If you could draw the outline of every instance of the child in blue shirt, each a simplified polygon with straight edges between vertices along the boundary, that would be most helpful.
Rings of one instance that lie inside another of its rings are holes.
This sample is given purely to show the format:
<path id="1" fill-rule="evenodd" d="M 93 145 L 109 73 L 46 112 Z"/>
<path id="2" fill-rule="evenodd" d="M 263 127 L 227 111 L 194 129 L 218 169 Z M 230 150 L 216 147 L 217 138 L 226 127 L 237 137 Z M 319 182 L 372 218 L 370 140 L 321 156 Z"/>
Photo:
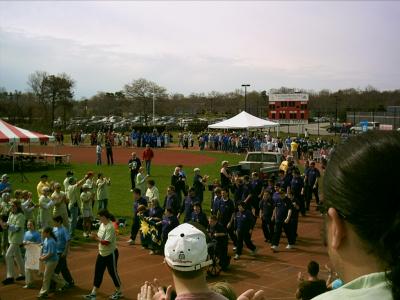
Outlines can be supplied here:
<path id="1" fill-rule="evenodd" d="M 30 247 L 27 245 L 33 244 L 37 244 L 38 246 L 41 242 L 41 238 L 40 234 L 36 229 L 35 231 L 35 226 L 33 220 L 29 220 L 28 219 L 27 224 L 28 231 L 25 232 L 23 240 L 23 245 L 24 243 L 25 247 Z M 26 282 L 25 286 L 22 287 L 24 288 L 28 288 L 30 289 L 34 287 L 33 285 L 32 274 L 35 271 L 32 269 L 28 269 L 25 263 L 25 282 Z"/>

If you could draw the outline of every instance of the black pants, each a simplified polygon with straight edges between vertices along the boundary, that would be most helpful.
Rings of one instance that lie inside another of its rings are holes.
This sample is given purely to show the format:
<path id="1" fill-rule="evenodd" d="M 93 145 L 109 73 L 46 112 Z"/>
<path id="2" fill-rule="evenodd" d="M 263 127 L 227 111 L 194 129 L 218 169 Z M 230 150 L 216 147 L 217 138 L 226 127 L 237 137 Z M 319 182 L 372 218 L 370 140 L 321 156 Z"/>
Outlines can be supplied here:
<path id="1" fill-rule="evenodd" d="M 111 164 L 112 166 L 114 162 L 113 161 L 113 153 L 111 149 L 111 151 L 109 150 L 106 151 L 107 160 L 107 164 L 109 165 Z"/>
<path id="2" fill-rule="evenodd" d="M 120 278 L 119 278 L 117 270 L 117 264 L 119 253 L 118 254 L 118 249 L 115 249 L 113 253 L 107 256 L 101 256 L 99 253 L 96 260 L 94 280 L 94 285 L 96 288 L 100 288 L 105 270 L 107 268 L 109 274 L 113 281 L 115 287 L 118 288 L 121 286 Z"/>
<path id="3" fill-rule="evenodd" d="M 69 284 L 73 284 L 74 282 L 74 281 L 69 270 L 67 265 L 67 261 L 66 257 L 61 255 L 62 254 L 58 254 L 59 260 L 54 272 L 55 274 L 59 274 L 61 272 L 62 275 L 65 281 Z"/>
<path id="4" fill-rule="evenodd" d="M 265 240 L 271 242 L 274 234 L 274 223 L 275 222 L 271 221 L 271 216 L 267 216 L 262 219 L 262 228 Z"/>
<path id="5" fill-rule="evenodd" d="M 133 218 L 133 223 L 132 223 L 130 239 L 135 240 L 140 228 L 140 221 L 139 217 L 135 216 Z"/>
<path id="6" fill-rule="evenodd" d="M 315 188 L 312 186 L 307 186 L 306 195 L 306 210 L 309 210 L 310 204 L 312 197 L 313 193 L 314 194 L 317 205 L 319 205 L 320 201 L 319 199 L 318 184 Z"/>
<path id="7" fill-rule="evenodd" d="M 290 222 L 287 224 L 283 222 L 275 222 L 274 234 L 273 238 L 272 245 L 277 246 L 279 245 L 280 238 L 281 238 L 282 231 L 283 229 L 288 240 L 288 244 L 293 245 L 294 243 L 293 239 L 293 235 L 291 231 Z"/>
<path id="8" fill-rule="evenodd" d="M 304 195 L 299 194 L 295 194 L 294 197 L 295 202 L 299 204 L 300 209 L 300 213 L 302 214 L 303 217 L 306 213 L 306 210 L 305 199 Z"/>
<path id="9" fill-rule="evenodd" d="M 228 234 L 232 241 L 235 247 L 236 245 L 237 247 L 237 237 L 234 230 L 234 225 L 232 224 L 230 228 L 226 227 L 227 229 Z M 226 224 L 225 226 L 227 226 Z"/>
<path id="10" fill-rule="evenodd" d="M 230 263 L 230 259 L 228 255 L 228 239 L 227 237 L 223 240 L 218 240 L 216 246 L 216 254 L 219 258 L 220 259 L 219 263 L 222 269 L 222 270 L 226 270 L 228 267 Z"/>
<path id="11" fill-rule="evenodd" d="M 243 241 L 246 245 L 248 249 L 249 248 L 252 252 L 253 251 L 256 249 L 256 246 L 252 243 L 251 238 L 251 236 L 248 230 L 243 230 L 245 231 L 239 230 L 237 232 L 237 247 L 236 254 L 241 255 L 242 253 L 243 245 Z"/>

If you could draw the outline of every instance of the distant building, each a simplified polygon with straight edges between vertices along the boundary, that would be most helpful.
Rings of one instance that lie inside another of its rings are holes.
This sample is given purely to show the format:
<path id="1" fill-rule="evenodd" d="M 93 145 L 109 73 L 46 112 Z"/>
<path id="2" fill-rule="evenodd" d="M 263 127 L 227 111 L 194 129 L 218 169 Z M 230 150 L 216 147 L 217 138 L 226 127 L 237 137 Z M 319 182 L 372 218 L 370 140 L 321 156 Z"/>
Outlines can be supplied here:
<path id="1" fill-rule="evenodd" d="M 268 118 L 273 121 L 282 124 L 308 124 L 309 112 L 308 107 L 309 95 L 304 93 L 279 94 L 275 93 L 270 93 L 269 98 L 269 109 Z"/>

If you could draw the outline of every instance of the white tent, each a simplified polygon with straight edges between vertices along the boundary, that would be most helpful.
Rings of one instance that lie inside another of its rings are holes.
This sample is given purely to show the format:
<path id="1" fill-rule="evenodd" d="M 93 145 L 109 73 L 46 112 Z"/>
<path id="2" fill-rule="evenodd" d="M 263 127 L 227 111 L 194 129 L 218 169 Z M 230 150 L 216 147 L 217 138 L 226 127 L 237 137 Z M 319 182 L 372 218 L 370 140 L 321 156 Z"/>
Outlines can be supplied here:
<path id="1" fill-rule="evenodd" d="M 208 126 L 208 128 L 213 129 L 242 129 L 261 128 L 265 128 L 278 127 L 280 123 L 277 123 L 256 117 L 244 111 L 231 118 L 218 123 L 213 124 Z"/>

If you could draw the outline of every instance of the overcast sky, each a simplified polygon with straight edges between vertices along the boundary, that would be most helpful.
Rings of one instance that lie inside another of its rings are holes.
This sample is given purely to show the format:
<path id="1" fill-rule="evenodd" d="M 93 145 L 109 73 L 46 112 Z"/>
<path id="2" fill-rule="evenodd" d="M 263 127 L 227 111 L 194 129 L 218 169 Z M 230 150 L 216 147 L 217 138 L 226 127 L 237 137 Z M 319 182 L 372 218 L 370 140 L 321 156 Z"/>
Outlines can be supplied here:
<path id="1" fill-rule="evenodd" d="M 400 88 L 400 2 L 346 2 L 342 1 L 280 2 L 259 1 L 227 2 L 168 2 L 106 1 L 32 2 L 14 2 L 0 1 L 0 86 L 10 90 L 28 90 L 27 79 L 29 74 L 37 70 L 46 71 L 51 74 L 67 73 L 76 81 L 75 98 L 94 96 L 98 91 L 118 91 L 134 79 L 145 78 L 165 87 L 169 93 L 207 93 L 213 90 L 225 92 L 240 88 L 243 83 L 251 84 L 250 89 L 260 91 L 283 86 L 318 90 L 322 89 L 361 88 L 371 85 L 381 90 Z"/>

